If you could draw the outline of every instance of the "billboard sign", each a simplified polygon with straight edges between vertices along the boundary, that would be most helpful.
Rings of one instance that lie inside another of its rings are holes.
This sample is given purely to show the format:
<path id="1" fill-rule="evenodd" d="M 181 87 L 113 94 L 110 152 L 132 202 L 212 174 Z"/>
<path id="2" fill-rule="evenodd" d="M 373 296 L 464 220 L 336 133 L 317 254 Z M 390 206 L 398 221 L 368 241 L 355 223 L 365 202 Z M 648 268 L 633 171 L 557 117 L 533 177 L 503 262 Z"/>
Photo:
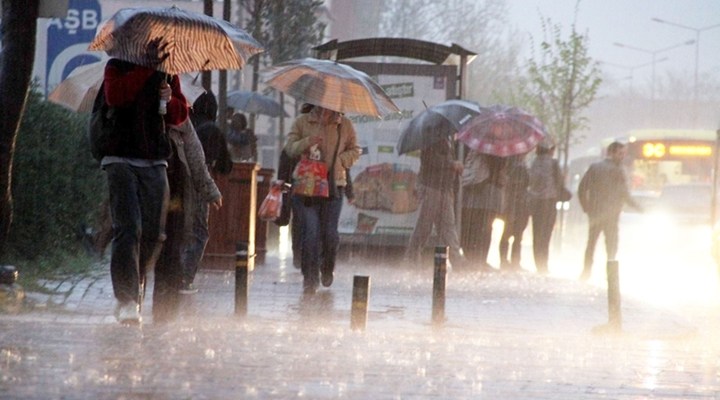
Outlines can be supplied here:
<path id="1" fill-rule="evenodd" d="M 101 60 L 105 54 L 93 51 L 88 51 L 87 48 L 94 37 L 102 16 L 99 0 L 70 0 L 67 13 L 64 18 L 52 18 L 47 25 L 47 42 L 44 80 L 45 84 L 44 88 L 47 94 L 60 82 L 68 76 L 73 69 L 79 66 L 96 62 Z"/>
<path id="2" fill-rule="evenodd" d="M 365 116 L 349 116 L 355 127 L 359 145 L 363 151 L 359 160 L 351 169 L 355 199 L 353 203 L 345 202 L 342 209 L 338 227 L 342 241 L 366 244 L 405 245 L 414 228 L 419 210 L 419 201 L 416 195 L 417 174 L 420 166 L 419 151 L 399 156 L 396 147 L 401 133 L 410 120 L 428 107 L 454 97 L 455 89 L 456 66 L 438 65 L 355 63 L 346 63 L 365 72 L 374 78 L 400 108 L 400 113 L 387 116 L 381 120 Z"/>

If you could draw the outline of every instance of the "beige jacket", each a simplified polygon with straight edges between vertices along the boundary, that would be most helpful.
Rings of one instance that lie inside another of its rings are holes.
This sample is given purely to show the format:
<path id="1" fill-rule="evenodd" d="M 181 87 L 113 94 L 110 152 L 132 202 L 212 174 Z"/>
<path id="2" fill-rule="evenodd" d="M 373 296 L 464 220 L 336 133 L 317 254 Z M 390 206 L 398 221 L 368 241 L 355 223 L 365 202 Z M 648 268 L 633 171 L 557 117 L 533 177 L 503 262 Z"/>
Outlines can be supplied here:
<path id="1" fill-rule="evenodd" d="M 346 168 L 350 168 L 359 158 L 361 152 L 357 144 L 356 132 L 350 120 L 342 116 L 338 138 L 338 125 L 332 124 L 325 126 L 319 123 L 317 116 L 311 112 L 300 116 L 296 119 L 289 133 L 284 149 L 292 157 L 297 157 L 307 151 L 310 146 L 309 136 L 323 135 L 323 140 L 320 146 L 322 159 L 328 166 L 328 171 L 333 158 L 333 152 L 337 146 L 338 150 L 334 170 L 334 175 L 336 186 L 347 186 Z"/>

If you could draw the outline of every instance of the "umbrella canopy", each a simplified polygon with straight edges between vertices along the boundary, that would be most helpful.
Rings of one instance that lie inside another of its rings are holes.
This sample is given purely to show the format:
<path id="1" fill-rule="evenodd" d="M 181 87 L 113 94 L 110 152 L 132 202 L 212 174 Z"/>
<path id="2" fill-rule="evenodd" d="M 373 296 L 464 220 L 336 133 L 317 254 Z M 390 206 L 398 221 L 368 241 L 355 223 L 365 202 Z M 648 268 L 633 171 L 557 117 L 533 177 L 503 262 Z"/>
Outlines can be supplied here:
<path id="1" fill-rule="evenodd" d="M 105 65 L 105 62 L 98 62 L 78 67 L 48 95 L 48 100 L 52 102 L 63 106 L 75 112 L 88 112 L 92 111 L 92 107 L 98 91 L 103 81 Z M 190 105 L 206 90 L 200 84 L 200 79 L 196 76 L 189 74 L 182 74 L 180 77 L 182 91 Z"/>
<path id="2" fill-rule="evenodd" d="M 534 116 L 516 107 L 501 105 L 481 108 L 481 112 L 464 126 L 458 135 L 458 140 L 480 153 L 503 157 L 527 153 L 533 149 L 547 134 L 543 124 Z"/>
<path id="3" fill-rule="evenodd" d="M 412 119 L 408 125 L 403 131 L 398 142 L 397 147 L 398 153 L 402 154 L 421 149 L 434 144 L 444 138 L 459 132 L 463 125 L 468 123 L 472 118 L 480 114 L 481 110 L 479 105 L 475 102 L 464 100 L 449 100 L 433 106 L 427 109 Z"/>
<path id="4" fill-rule="evenodd" d="M 262 114 L 272 117 L 289 116 L 285 111 L 280 103 L 269 97 L 256 92 L 250 91 L 235 90 L 227 93 L 227 105 L 236 109 L 239 109 L 252 114 Z"/>
<path id="5" fill-rule="evenodd" d="M 104 50 L 110 56 L 172 74 L 179 74 L 184 72 L 226 69 L 242 69 L 248 58 L 263 51 L 262 45 L 243 30 L 225 21 L 201 14 L 190 12 L 173 6 L 168 8 L 158 7 L 142 7 L 121 9 L 108 20 L 88 47 L 89 50 Z"/>
<path id="6" fill-rule="evenodd" d="M 380 86 L 366 74 L 351 67 L 334 61 L 308 58 L 285 62 L 271 67 L 263 74 L 265 82 L 272 87 L 294 97 L 298 100 L 339 112 L 378 116 L 399 112 L 398 108 Z"/>

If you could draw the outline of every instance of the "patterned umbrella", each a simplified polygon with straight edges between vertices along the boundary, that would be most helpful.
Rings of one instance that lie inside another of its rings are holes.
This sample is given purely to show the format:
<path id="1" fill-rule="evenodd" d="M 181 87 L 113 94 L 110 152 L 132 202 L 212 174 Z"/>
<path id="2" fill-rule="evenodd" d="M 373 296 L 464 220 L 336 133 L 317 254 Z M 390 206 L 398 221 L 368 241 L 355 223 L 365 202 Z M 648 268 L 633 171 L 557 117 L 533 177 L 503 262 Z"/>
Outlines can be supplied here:
<path id="1" fill-rule="evenodd" d="M 184 72 L 226 69 L 242 69 L 248 58 L 263 51 L 262 46 L 245 31 L 225 21 L 201 14 L 190 12 L 173 6 L 168 8 L 128 8 L 119 10 L 102 28 L 87 49 L 92 50 L 105 50 L 110 56 L 172 74 L 179 74 Z"/>
<path id="2" fill-rule="evenodd" d="M 52 102 L 63 106 L 75 112 L 91 112 L 96 95 L 103 81 L 105 62 L 98 62 L 78 67 L 48 95 L 48 100 Z M 180 77 L 182 91 L 190 105 L 206 90 L 200 84 L 199 77 L 188 74 L 182 74 Z"/>
<path id="3" fill-rule="evenodd" d="M 227 102 L 228 106 L 250 113 L 267 115 L 271 117 L 278 117 L 282 115 L 286 117 L 290 116 L 285 111 L 280 103 L 269 97 L 256 92 L 249 91 L 235 90 L 227 93 Z"/>
<path id="4" fill-rule="evenodd" d="M 294 97 L 298 100 L 339 112 L 378 116 L 399 112 L 398 108 L 380 86 L 366 74 L 351 67 L 334 61 L 308 58 L 281 63 L 270 68 L 263 74 L 265 82 L 272 87 Z"/>
<path id="5" fill-rule="evenodd" d="M 504 157 L 526 153 L 532 150 L 547 134 L 545 128 L 538 118 L 516 107 L 501 105 L 496 105 L 482 108 L 480 113 L 464 126 L 458 135 L 458 140 L 480 153 Z"/>
<path id="6" fill-rule="evenodd" d="M 445 137 L 450 136 L 456 133 L 474 117 L 480 114 L 481 110 L 480 106 L 475 102 L 464 100 L 448 100 L 431 107 L 422 112 L 411 120 L 408 125 L 403 131 L 398 142 L 397 147 L 398 153 L 401 154 L 431 146 Z"/>

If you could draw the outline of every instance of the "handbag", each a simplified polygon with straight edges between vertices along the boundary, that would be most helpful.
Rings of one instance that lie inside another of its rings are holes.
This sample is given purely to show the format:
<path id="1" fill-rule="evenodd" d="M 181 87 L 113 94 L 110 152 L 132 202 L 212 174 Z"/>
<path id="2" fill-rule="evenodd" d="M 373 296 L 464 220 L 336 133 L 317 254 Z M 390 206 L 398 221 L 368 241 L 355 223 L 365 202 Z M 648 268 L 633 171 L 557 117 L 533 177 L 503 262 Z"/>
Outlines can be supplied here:
<path id="1" fill-rule="evenodd" d="M 571 200 L 572 198 L 572 192 L 564 186 L 560 186 L 559 191 L 558 197 L 557 201 L 562 202 L 566 202 Z"/>
<path id="2" fill-rule="evenodd" d="M 329 194 L 328 171 L 327 166 L 324 162 L 320 160 L 320 152 L 316 145 L 311 147 L 309 155 L 303 155 L 296 166 L 293 175 L 293 194 L 300 196 L 311 197 L 320 197 L 327 198 Z"/>
<path id="3" fill-rule="evenodd" d="M 282 184 L 275 183 L 270 188 L 268 193 L 258 209 L 258 217 L 264 221 L 274 221 L 280 216 L 283 202 L 282 195 Z"/>
<path id="4" fill-rule="evenodd" d="M 291 209 L 290 195 L 292 182 L 292 175 L 298 161 L 298 158 L 290 157 L 284 149 L 280 155 L 278 167 L 277 179 L 283 181 L 282 200 L 280 215 L 278 218 L 273 221 L 277 226 L 287 226 L 290 222 L 292 212 Z"/>

